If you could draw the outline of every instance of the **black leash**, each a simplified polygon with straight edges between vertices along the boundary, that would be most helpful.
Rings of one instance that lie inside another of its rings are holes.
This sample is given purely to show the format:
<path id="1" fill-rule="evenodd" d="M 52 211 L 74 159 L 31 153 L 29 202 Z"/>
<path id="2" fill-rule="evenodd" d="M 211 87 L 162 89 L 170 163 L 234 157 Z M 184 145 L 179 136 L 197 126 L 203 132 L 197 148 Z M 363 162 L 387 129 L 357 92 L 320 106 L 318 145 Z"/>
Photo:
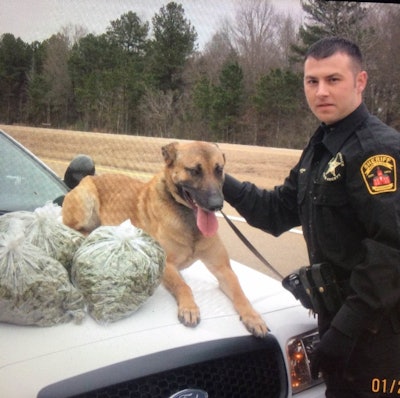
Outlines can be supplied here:
<path id="1" fill-rule="evenodd" d="M 265 265 L 273 272 L 282 279 L 285 277 L 279 273 L 263 256 L 251 243 L 243 234 L 226 215 L 221 209 L 220 211 L 221 213 L 229 225 L 237 235 L 252 253 Z"/>

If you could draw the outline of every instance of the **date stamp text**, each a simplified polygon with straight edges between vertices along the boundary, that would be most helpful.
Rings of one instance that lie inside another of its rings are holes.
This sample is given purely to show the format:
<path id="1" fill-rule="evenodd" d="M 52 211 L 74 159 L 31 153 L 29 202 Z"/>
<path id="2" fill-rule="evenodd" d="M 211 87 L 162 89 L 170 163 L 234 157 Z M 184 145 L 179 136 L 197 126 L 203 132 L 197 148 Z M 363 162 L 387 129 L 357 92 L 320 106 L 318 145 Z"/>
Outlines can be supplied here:
<path id="1" fill-rule="evenodd" d="M 374 393 L 394 394 L 400 396 L 400 379 L 396 380 L 397 379 L 384 379 L 374 378 L 371 382 L 371 391 Z"/>

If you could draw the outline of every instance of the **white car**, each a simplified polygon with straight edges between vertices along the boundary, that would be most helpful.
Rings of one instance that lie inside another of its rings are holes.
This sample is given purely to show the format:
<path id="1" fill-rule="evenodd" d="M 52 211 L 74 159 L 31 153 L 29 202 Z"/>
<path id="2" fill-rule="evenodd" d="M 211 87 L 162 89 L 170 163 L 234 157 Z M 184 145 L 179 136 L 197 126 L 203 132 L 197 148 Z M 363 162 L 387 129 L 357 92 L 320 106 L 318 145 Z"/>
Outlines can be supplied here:
<path id="1" fill-rule="evenodd" d="M 131 317 L 105 325 L 98 324 L 88 315 L 81 325 L 70 323 L 49 327 L 19 326 L 0 322 L 0 397 L 9 398 L 108 397 L 162 398 L 283 397 L 311 398 L 324 396 L 325 387 L 321 380 L 315 381 L 310 378 L 309 357 L 318 339 L 315 320 L 278 281 L 236 262 L 231 262 L 246 294 L 257 311 L 261 313 L 271 331 L 266 338 L 260 339 L 249 334 L 241 322 L 229 299 L 219 290 L 217 281 L 201 262 L 197 262 L 182 274 L 192 289 L 203 318 L 197 328 L 187 328 L 178 321 L 176 301 L 162 285 Z M 17 164 L 20 156 L 33 163 L 25 170 L 30 173 L 33 168 L 44 168 L 40 161 L 0 130 L 1 149 L 17 154 L 11 157 Z M 24 175 L 24 168 L 14 167 L 6 176 L 0 175 L 0 181 L 4 176 L 8 183 L 28 183 L 33 179 Z M 55 189 L 47 190 L 53 195 L 67 192 L 68 187 L 60 185 L 60 180 L 47 169 L 43 169 L 49 185 L 54 178 Z M 3 212 L 7 211 L 1 202 L 4 192 L 0 197 L 0 207 Z"/>

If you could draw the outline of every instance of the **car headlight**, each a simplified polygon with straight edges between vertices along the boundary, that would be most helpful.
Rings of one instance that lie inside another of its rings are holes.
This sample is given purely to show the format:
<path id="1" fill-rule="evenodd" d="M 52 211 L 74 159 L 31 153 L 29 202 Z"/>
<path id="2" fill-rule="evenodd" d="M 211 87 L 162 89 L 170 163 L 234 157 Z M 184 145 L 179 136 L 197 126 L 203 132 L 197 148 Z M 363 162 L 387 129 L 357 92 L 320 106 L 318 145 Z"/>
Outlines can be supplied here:
<path id="1" fill-rule="evenodd" d="M 319 340 L 319 335 L 317 330 L 311 332 L 293 337 L 287 342 L 287 352 L 290 369 L 292 391 L 295 394 L 300 392 L 322 382 L 323 381 L 321 377 L 317 380 L 312 380 L 310 369 L 310 359 L 313 352 L 314 351 Z"/>

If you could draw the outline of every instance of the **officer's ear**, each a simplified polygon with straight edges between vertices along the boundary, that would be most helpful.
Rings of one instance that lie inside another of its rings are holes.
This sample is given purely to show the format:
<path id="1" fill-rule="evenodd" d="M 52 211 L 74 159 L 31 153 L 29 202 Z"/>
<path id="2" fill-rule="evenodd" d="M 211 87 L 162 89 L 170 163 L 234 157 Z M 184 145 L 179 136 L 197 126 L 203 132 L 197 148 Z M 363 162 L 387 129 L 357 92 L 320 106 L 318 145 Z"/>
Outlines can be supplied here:
<path id="1" fill-rule="evenodd" d="M 359 94 L 362 94 L 364 91 L 366 87 L 368 79 L 368 75 L 366 71 L 362 71 L 358 73 L 356 77 L 356 88 Z"/>

